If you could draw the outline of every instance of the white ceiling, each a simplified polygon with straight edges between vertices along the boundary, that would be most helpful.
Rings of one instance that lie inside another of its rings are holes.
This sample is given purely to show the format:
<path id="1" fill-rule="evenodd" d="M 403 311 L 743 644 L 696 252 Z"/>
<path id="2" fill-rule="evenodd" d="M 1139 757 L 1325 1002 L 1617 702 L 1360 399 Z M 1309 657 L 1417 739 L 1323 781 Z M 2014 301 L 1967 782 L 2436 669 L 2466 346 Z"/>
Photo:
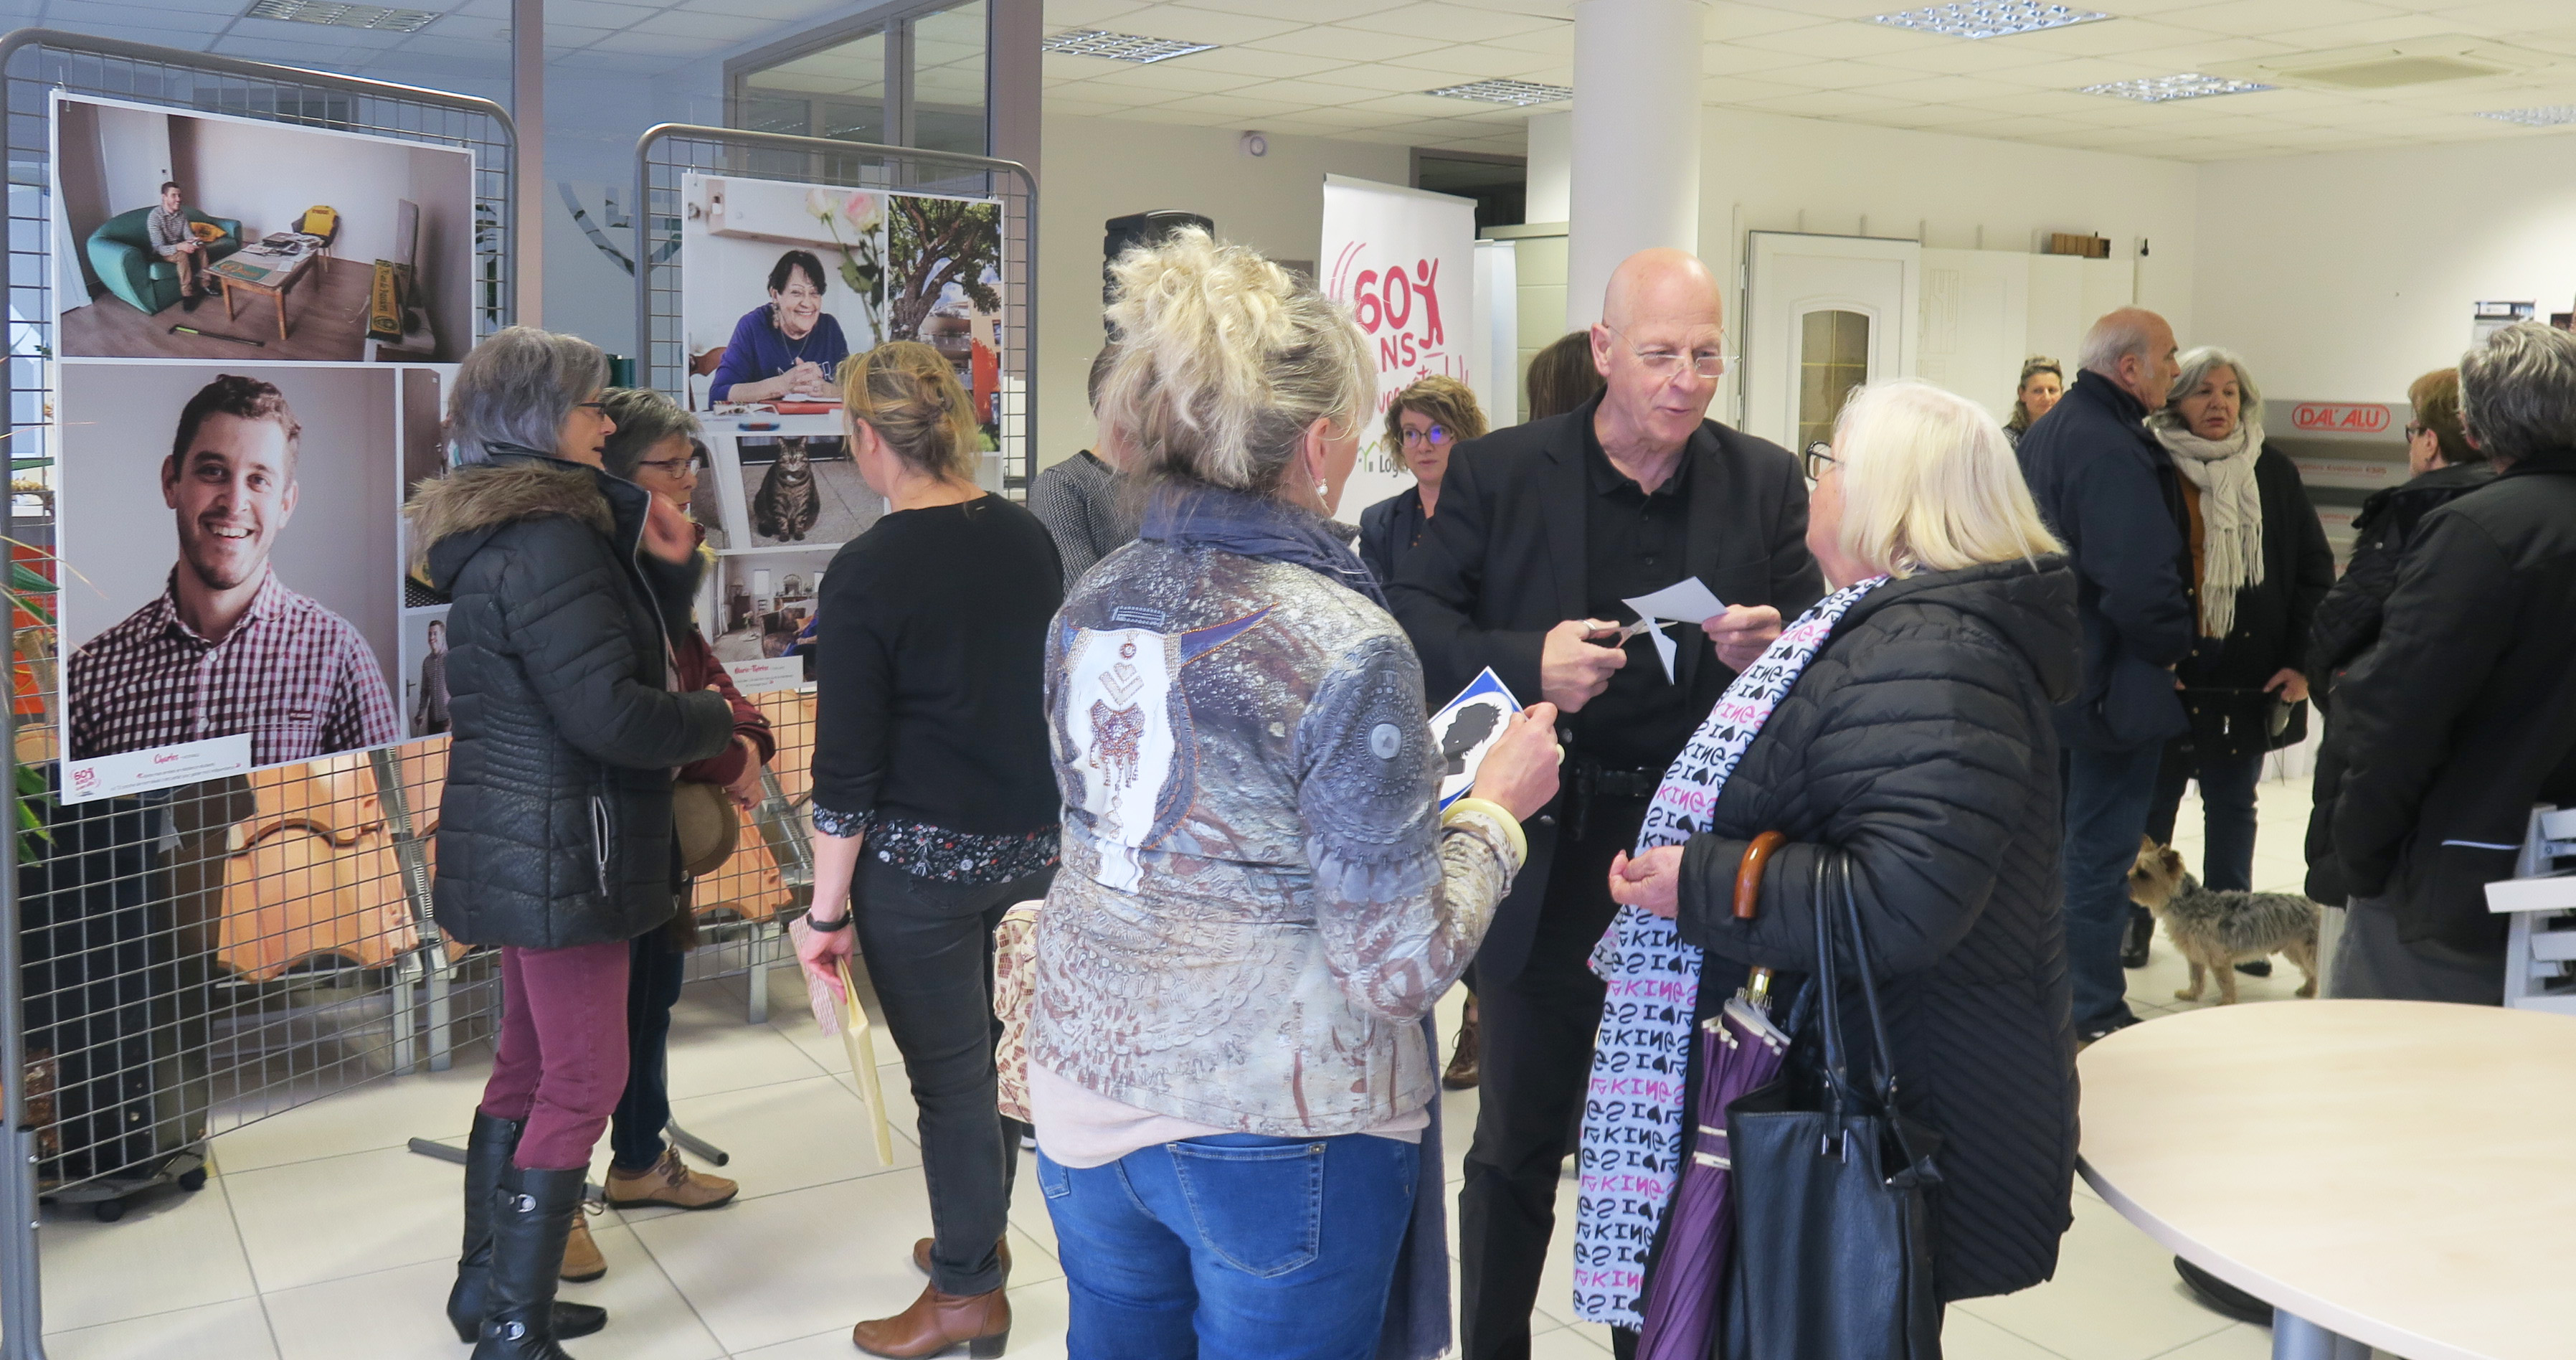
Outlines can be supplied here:
<path id="1" fill-rule="evenodd" d="M 2376 146 L 2558 135 L 2471 116 L 2482 110 L 2576 102 L 2576 0 L 2093 0 L 2114 20 L 1973 42 L 1865 22 L 1910 0 L 1709 0 L 1702 53 L 1703 102 L 1730 108 L 2197 161 Z M 1571 85 L 1572 0 L 1045 0 L 1047 32 L 1090 27 L 1222 46 L 1149 66 L 1053 54 L 1044 59 L 1048 109 L 1067 114 L 1337 137 L 1446 148 L 1520 152 L 1528 110 L 1425 96 L 1426 89 L 1489 77 Z M 239 18 L 246 0 L 0 0 L 7 19 L 407 81 L 443 64 L 485 70 L 507 32 L 508 0 L 407 0 L 444 16 L 417 35 L 377 33 Z M 850 0 L 547 0 L 549 59 L 589 76 L 665 75 L 851 11 Z M 2510 55 L 2516 73 L 2368 92 L 2298 88 L 2153 105 L 2075 93 L 2078 86 L 2374 45 L 2398 47 L 2456 35 Z M 923 89 L 966 103 L 982 74 L 971 47 L 925 33 Z"/>
<path id="2" fill-rule="evenodd" d="M 1889 28 L 1866 18 L 1924 0 L 1713 0 L 1707 7 L 1701 96 L 1706 104 L 1783 114 L 2197 161 L 2314 151 L 2556 134 L 2474 117 L 2476 111 L 2576 102 L 2576 0 L 2456 0 L 2450 3 L 2325 0 L 2068 0 L 2118 17 L 2071 28 L 1973 41 Z M 1049 33 L 1081 27 L 1224 45 L 1217 50 L 1142 66 L 1089 57 L 1046 57 L 1048 110 L 1100 117 L 1234 127 L 1460 149 L 1519 152 L 1529 110 L 1430 97 L 1421 90 L 1498 76 L 1571 86 L 1573 31 L 1571 0 L 1251 0 L 1046 0 Z M 2406 44 L 2453 35 L 2512 53 L 2517 73 L 2371 91 L 2294 88 L 2153 105 L 2075 92 L 2078 87 L 2363 46 Z"/>

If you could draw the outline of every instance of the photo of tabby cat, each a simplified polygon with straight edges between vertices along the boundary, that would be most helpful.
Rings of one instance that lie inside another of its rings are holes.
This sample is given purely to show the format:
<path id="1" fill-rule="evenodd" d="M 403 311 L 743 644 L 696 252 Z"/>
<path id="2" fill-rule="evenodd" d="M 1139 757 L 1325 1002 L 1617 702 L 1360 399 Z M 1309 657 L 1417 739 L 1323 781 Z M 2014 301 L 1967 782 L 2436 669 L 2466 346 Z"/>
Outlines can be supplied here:
<path id="1" fill-rule="evenodd" d="M 801 542 L 813 530 L 820 516 L 821 504 L 805 437 L 787 436 L 778 441 L 777 456 L 763 476 L 750 505 L 754 535 L 775 542 Z"/>

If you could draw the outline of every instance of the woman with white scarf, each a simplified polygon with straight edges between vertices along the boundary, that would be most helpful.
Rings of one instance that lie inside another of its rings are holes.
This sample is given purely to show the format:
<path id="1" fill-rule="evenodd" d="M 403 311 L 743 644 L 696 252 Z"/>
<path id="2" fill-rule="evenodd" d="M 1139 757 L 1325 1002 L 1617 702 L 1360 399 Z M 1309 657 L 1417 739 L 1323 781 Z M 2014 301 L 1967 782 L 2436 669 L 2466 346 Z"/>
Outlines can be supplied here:
<path id="1" fill-rule="evenodd" d="M 2255 788 L 2265 754 L 2304 739 L 2307 685 L 2301 666 L 2313 614 L 2334 580 L 2334 558 L 2292 460 L 2264 446 L 2261 397 L 2241 358 L 2221 348 L 2203 346 L 2186 352 L 2166 406 L 2146 423 L 2173 461 L 2188 518 L 2192 573 L 2186 584 L 2198 610 L 2200 639 L 2177 669 L 2192 727 L 2168 745 L 2147 830 L 2158 843 L 2170 843 L 2184 785 L 2198 781 L 2206 820 L 2201 877 L 2212 890 L 2250 890 L 2256 827 Z M 2132 933 L 2132 954 L 2144 955 L 2145 937 Z M 2243 966 L 2247 972 L 2268 973 L 2266 963 Z"/>

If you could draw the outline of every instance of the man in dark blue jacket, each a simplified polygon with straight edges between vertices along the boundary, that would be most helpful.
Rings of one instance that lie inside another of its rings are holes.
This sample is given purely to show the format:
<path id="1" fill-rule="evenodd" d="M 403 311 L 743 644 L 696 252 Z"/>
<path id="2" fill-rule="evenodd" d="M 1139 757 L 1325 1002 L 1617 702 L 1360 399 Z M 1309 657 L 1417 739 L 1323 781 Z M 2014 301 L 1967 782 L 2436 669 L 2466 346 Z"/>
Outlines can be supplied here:
<path id="1" fill-rule="evenodd" d="M 2145 827 L 2163 744 L 2187 725 L 2171 669 L 2189 653 L 2197 627 L 2181 501 L 2170 462 L 2142 426 L 2145 416 L 2162 407 L 2179 369 L 2170 325 L 2153 313 L 2130 307 L 2097 320 L 2082 342 L 2079 377 L 2059 404 L 2029 428 L 2017 450 L 2024 475 L 2042 513 L 2066 545 L 2077 571 L 2083 654 L 2082 689 L 2056 712 L 2065 776 L 2065 904 L 2075 1030 L 2088 1041 L 2136 1021 L 2127 1007 L 2120 946 L 2130 907 L 2126 879 Z"/>

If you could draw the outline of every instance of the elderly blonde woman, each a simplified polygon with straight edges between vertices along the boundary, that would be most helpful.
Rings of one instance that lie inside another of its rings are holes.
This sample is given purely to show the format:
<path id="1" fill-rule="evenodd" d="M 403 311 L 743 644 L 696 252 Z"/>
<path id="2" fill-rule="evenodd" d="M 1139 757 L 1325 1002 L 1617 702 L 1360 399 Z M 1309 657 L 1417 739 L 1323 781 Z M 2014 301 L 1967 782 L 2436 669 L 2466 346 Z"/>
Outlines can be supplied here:
<path id="1" fill-rule="evenodd" d="M 1424 1018 L 1473 955 L 1525 852 L 1519 824 L 1555 792 L 1554 710 L 1543 702 L 1510 722 L 1463 800 L 1438 809 L 1441 760 L 1423 714 L 1423 675 L 1412 648 L 1328 518 L 1354 462 L 1374 387 L 1363 337 L 1342 310 L 1254 253 L 1192 231 L 1118 261 L 1110 320 L 1125 345 L 1102 390 L 1103 422 L 1123 432 L 1130 470 L 1152 481 L 1139 543 L 1100 562 L 1068 595 L 1048 639 L 1046 707 L 1064 808 L 1063 864 L 1040 919 L 1029 1075 L 1042 1189 L 1065 1253 L 1075 1360 L 1250 1357 L 1362 1360 L 1377 1354 L 1382 1325 L 1414 1356 L 1446 1349 L 1448 1316 L 1434 1058 Z M 1408 1288 L 1392 1288 L 1409 1226 Z"/>
<path id="2" fill-rule="evenodd" d="M 2224 349 L 2202 346 L 2180 355 L 2181 372 L 2163 409 L 2148 417 L 2148 429 L 2171 459 L 2187 515 L 2190 571 L 2185 583 L 2200 625 L 2192 652 L 2177 668 L 2191 728 L 2167 744 L 2146 831 L 2158 842 L 2170 844 L 2185 783 L 2198 782 L 2205 822 L 2200 878 L 2213 890 L 2250 890 L 2256 834 L 2256 786 L 2265 753 L 2305 739 L 2308 687 L 2304 665 L 2315 612 L 2335 580 L 2332 553 L 2294 462 L 2264 445 L 2261 396 L 2242 360 Z M 2133 932 L 2129 954 L 2143 964 L 2144 941 Z M 2269 974 L 2268 960 L 2239 966 L 2248 973 Z"/>
<path id="3" fill-rule="evenodd" d="M 1438 496 L 1452 451 L 1461 442 L 1481 437 L 1488 432 L 1487 420 L 1472 390 L 1458 380 L 1437 374 L 1420 378 L 1396 394 L 1385 415 L 1385 443 L 1415 478 L 1413 487 L 1366 508 L 1360 518 L 1359 552 L 1381 585 L 1390 584 L 1436 514 Z"/>
<path id="4" fill-rule="evenodd" d="M 1801 617 L 1737 680 L 1665 778 L 1634 854 L 1615 861 L 1609 887 L 1623 907 L 1614 929 L 1631 944 L 1681 941 L 1693 950 L 1623 949 L 1623 956 L 1695 958 L 1666 979 L 1710 1015 L 1755 964 L 1805 976 L 1815 971 L 1812 873 L 1826 860 L 1848 861 L 1910 1111 L 1943 1135 L 1935 1287 L 1942 1301 L 2012 1292 L 2050 1278 L 2068 1214 L 2076 1141 L 2073 1031 L 2058 874 L 2061 819 L 2057 741 L 2050 711 L 2078 685 L 2076 581 L 2025 488 L 2002 430 L 1981 405 L 1910 379 L 1871 386 L 1850 400 L 1829 449 L 1808 454 L 1813 487 L 1807 541 L 1836 590 Z M 1577 1256 L 1603 1277 L 1595 1320 L 1637 1326 L 1637 1278 L 1663 1209 L 1653 1195 L 1584 1195 Z M 1689 1152 L 1677 1106 L 1593 1101 L 1583 1168 Z M 1768 830 L 1788 837 L 1761 878 L 1757 916 L 1734 920 L 1730 895 L 1749 842 Z M 1653 1032 L 1651 1045 L 1680 1066 L 1691 1028 L 1687 1009 Z M 1637 1035 L 1604 1031 L 1602 1062 L 1634 1061 Z M 1869 1032 L 1856 1009 L 1846 1029 Z"/>

